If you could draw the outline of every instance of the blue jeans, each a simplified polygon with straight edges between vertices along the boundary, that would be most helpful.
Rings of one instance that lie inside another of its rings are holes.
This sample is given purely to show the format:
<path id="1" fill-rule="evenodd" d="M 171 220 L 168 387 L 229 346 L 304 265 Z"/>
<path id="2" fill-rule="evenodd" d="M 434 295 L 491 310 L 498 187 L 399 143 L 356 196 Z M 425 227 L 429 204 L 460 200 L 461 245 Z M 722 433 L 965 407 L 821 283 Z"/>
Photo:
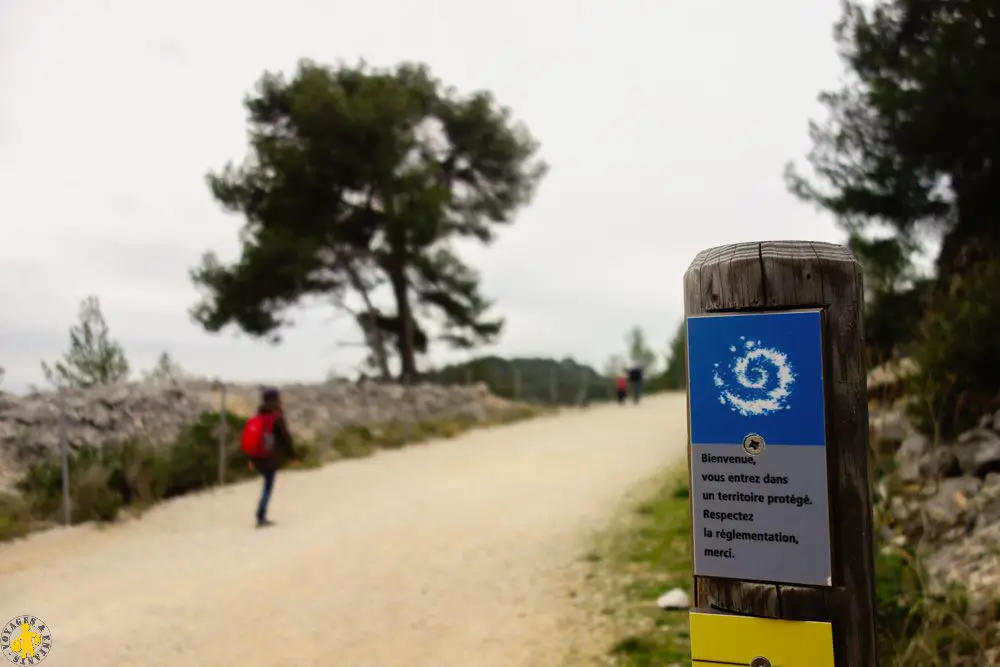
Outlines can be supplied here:
<path id="1" fill-rule="evenodd" d="M 263 479 L 263 483 L 262 490 L 256 514 L 257 521 L 262 522 L 266 519 L 268 506 L 274 484 L 277 469 L 272 466 L 262 467 L 257 468 Z"/>

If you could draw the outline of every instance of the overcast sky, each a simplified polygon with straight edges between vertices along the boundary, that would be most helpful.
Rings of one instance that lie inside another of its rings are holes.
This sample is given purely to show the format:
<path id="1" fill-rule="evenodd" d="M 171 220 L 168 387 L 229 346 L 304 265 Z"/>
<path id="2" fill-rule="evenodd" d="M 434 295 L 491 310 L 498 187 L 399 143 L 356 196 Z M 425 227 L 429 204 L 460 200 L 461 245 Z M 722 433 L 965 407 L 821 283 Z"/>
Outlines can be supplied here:
<path id="1" fill-rule="evenodd" d="M 488 351 L 504 355 L 571 356 L 598 366 L 621 346 L 626 328 L 640 324 L 660 351 L 682 316 L 681 275 L 696 251 L 736 241 L 778 239 L 843 240 L 832 221 L 784 192 L 782 165 L 808 151 L 807 120 L 821 114 L 816 95 L 836 82 L 841 71 L 831 34 L 839 3 L 798 0 L 532 0 L 364 0 L 198 0 L 0 0 L 0 292 L 5 313 L 0 321 L 0 364 L 6 367 L 8 391 L 43 382 L 38 362 L 61 354 L 82 297 L 98 294 L 109 324 L 137 371 L 150 366 L 165 349 L 189 372 L 241 381 L 320 380 L 332 366 L 346 373 L 358 362 L 359 352 L 336 344 L 358 338 L 350 323 L 324 310 L 301 311 L 279 347 L 227 333 L 208 335 L 191 322 L 187 312 L 198 296 L 187 275 L 206 249 L 234 260 L 240 219 L 223 213 L 209 197 L 203 174 L 245 154 L 245 119 L 241 101 L 264 69 L 290 71 L 302 56 L 328 63 L 362 58 L 379 67 L 417 59 L 458 90 L 491 89 L 538 138 L 551 169 L 533 202 L 491 248 L 465 254 L 483 273 L 485 290 L 508 320 L 502 340 Z M 439 363 L 456 358 L 442 349 L 431 357 Z"/>

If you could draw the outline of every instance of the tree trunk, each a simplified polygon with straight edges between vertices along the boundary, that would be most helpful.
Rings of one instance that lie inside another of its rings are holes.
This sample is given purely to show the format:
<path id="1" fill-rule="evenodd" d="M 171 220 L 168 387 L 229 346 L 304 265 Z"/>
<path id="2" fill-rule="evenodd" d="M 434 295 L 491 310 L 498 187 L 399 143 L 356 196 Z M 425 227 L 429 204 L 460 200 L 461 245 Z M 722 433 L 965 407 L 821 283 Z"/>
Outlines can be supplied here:
<path id="1" fill-rule="evenodd" d="M 354 266 L 350 264 L 347 269 L 352 285 L 360 294 L 364 302 L 370 320 L 365 326 L 365 336 L 366 342 L 371 350 L 379 371 L 382 380 L 387 381 L 391 380 L 391 373 L 388 363 L 388 356 L 383 333 L 376 320 L 378 313 L 371 301 L 368 290 Z"/>
<path id="2" fill-rule="evenodd" d="M 409 302 L 409 287 L 405 273 L 405 266 L 402 262 L 391 267 L 388 271 L 390 281 L 396 302 L 397 312 L 399 316 L 399 348 L 401 367 L 401 379 L 411 381 L 416 379 L 417 373 L 413 335 L 413 328 L 412 315 Z"/>

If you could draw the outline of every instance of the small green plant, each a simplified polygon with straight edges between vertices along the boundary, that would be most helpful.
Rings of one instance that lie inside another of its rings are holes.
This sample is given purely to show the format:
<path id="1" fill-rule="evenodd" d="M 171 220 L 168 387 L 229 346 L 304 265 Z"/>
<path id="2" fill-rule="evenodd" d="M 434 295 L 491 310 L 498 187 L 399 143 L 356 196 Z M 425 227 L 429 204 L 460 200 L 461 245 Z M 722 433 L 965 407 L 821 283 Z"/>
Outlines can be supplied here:
<path id="1" fill-rule="evenodd" d="M 946 289 L 933 295 L 910 352 L 918 370 L 910 382 L 910 393 L 915 399 L 912 406 L 912 414 L 918 427 L 938 440 L 949 439 L 965 428 L 972 427 L 982 414 L 996 408 L 997 391 L 996 378 L 1000 368 L 1000 348 L 992 342 L 992 334 L 1000 325 L 1000 293 L 996 289 L 1000 276 L 1000 260 L 975 265 L 965 273 L 952 277 Z"/>
<path id="2" fill-rule="evenodd" d="M 340 430 L 331 438 L 331 447 L 340 458 L 362 458 L 373 455 L 377 447 L 373 432 L 366 427 L 350 426 Z"/>
<path id="3" fill-rule="evenodd" d="M 926 572 L 919 556 L 910 550 L 884 546 L 878 552 L 876 559 L 876 577 L 878 648 L 881 664 L 887 667 L 976 667 L 986 664 L 986 650 L 991 640 L 988 631 L 974 629 L 968 622 L 969 605 L 963 587 L 954 585 L 936 593 L 930 589 Z"/>
<path id="4" fill-rule="evenodd" d="M 379 447 L 383 449 L 397 449 L 409 444 L 416 442 L 419 435 L 419 431 L 415 425 L 395 422 L 387 425 L 375 432 L 375 439 Z"/>
<path id="5" fill-rule="evenodd" d="M 297 460 L 290 463 L 289 467 L 293 469 L 313 469 L 322 466 L 323 460 L 320 450 L 313 442 L 300 440 L 295 443 L 295 448 L 297 456 Z"/>
<path id="6" fill-rule="evenodd" d="M 74 522 L 96 521 L 105 522 L 110 522 L 115 520 L 124 504 L 121 494 L 110 486 L 112 474 L 109 470 L 98 462 L 94 462 L 82 471 L 72 482 L 72 506 Z"/>
<path id="7" fill-rule="evenodd" d="M 26 503 L 16 495 L 8 492 L 0 492 L 0 541 L 4 541 L 25 536 L 31 528 L 31 518 L 29 509 Z"/>
<path id="8" fill-rule="evenodd" d="M 164 497 L 168 498 L 207 488 L 217 483 L 219 467 L 219 439 L 220 417 L 219 412 L 204 412 L 183 431 L 174 445 L 165 449 L 167 470 L 164 474 L 167 480 Z M 239 439 L 244 420 L 231 413 L 226 412 L 225 476 L 228 481 L 237 481 L 252 475 L 246 467 L 246 459 L 239 446 Z"/>

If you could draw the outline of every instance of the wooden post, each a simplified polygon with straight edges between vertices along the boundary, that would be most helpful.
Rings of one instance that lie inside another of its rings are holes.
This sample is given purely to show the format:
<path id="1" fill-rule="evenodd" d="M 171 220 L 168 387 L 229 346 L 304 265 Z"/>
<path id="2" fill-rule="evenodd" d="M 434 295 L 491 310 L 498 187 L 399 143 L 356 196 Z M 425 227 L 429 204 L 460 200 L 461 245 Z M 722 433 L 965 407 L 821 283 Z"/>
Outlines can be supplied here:
<path id="1" fill-rule="evenodd" d="M 823 342 L 822 366 L 825 380 L 825 426 L 826 476 L 828 489 L 832 585 L 805 586 L 743 581 L 732 578 L 698 576 L 694 577 L 694 600 L 698 608 L 766 618 L 831 622 L 836 667 L 876 667 L 876 643 L 874 576 L 874 525 L 869 483 L 866 378 L 863 357 L 863 287 L 861 267 L 845 247 L 826 243 L 778 241 L 741 243 L 703 250 L 695 257 L 684 277 L 685 317 L 716 314 L 818 309 Z M 688 417 L 691 436 L 693 393 L 691 384 L 694 356 L 688 358 Z M 744 440 L 743 449 L 752 454 L 757 442 Z M 703 519 L 693 511 L 693 523 Z M 689 466 L 694 455 L 689 446 Z M 692 488 L 692 509 L 696 501 Z M 689 351 L 694 337 L 689 335 Z"/>
<path id="2" fill-rule="evenodd" d="M 59 431 L 62 496 L 62 504 L 64 525 L 69 526 L 72 522 L 72 508 L 70 487 L 69 456 L 67 425 L 67 409 L 64 386 L 57 386 L 59 406 Z"/>

